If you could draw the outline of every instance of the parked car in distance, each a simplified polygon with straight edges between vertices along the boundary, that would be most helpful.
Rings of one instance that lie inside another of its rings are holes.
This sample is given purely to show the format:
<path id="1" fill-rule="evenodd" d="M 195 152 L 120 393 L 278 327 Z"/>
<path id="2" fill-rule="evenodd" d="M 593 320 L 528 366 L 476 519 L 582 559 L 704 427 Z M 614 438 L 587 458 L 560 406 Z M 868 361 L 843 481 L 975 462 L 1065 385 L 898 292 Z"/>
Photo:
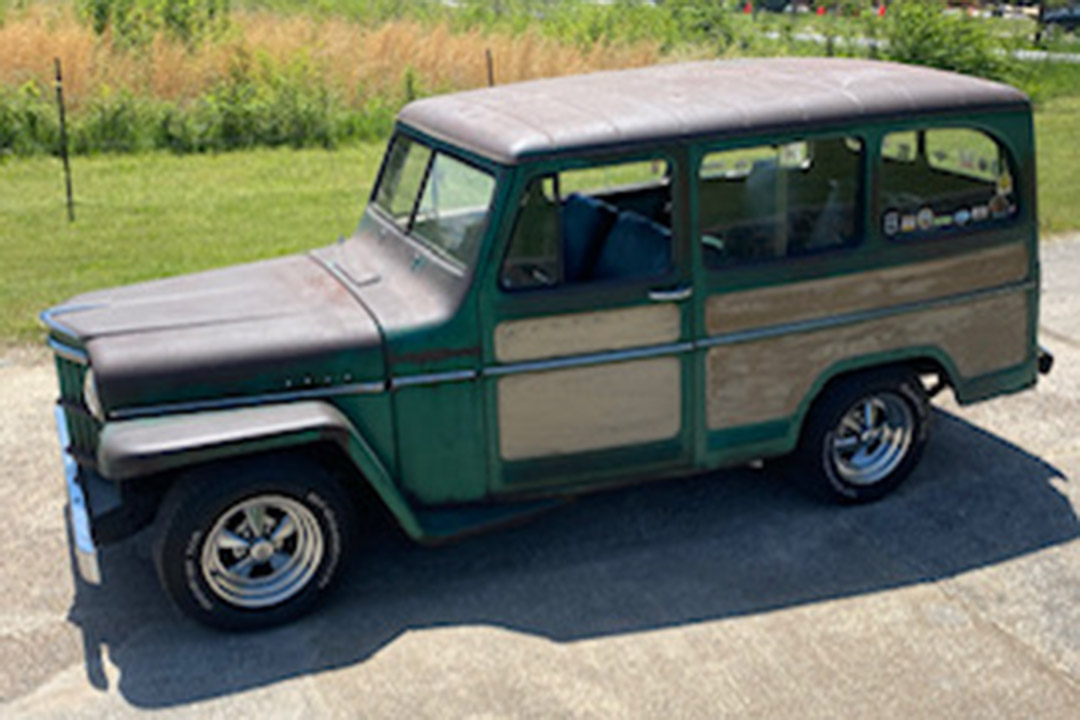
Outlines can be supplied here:
<path id="1" fill-rule="evenodd" d="M 81 295 L 43 314 L 61 382 L 56 412 L 67 477 L 74 550 L 84 579 L 99 580 L 98 549 L 153 523 L 156 572 L 169 596 L 194 619 L 223 628 L 262 627 L 301 615 L 333 583 L 349 557 L 357 503 L 380 504 L 410 538 L 428 543 L 504 522 L 586 491 L 771 459 L 811 493 L 841 503 L 873 502 L 896 488 L 916 467 L 930 428 L 929 397 L 948 387 L 963 405 L 1032 387 L 1051 361 L 1036 345 L 1039 278 L 1034 139 L 1029 98 L 1009 86 L 935 70 L 860 60 L 777 59 L 679 64 L 530 82 L 423 99 L 402 110 L 367 208 L 352 237 L 309 253 Z"/>
<path id="2" fill-rule="evenodd" d="M 1042 23 L 1045 28 L 1052 32 L 1075 32 L 1080 25 L 1080 6 L 1067 6 L 1046 11 L 1042 17 Z"/>

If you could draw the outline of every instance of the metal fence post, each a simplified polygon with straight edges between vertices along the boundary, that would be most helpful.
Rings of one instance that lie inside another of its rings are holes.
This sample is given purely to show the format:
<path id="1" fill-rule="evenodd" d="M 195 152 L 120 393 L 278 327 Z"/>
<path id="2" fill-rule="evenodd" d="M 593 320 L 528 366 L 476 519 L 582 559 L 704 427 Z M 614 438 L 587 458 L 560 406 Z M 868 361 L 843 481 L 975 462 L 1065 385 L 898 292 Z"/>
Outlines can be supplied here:
<path id="1" fill-rule="evenodd" d="M 68 150 L 68 139 L 66 125 L 66 115 L 63 94 L 61 61 L 57 56 L 54 60 L 55 66 L 55 82 L 59 115 L 60 133 L 60 153 L 64 169 L 67 205 L 67 210 L 69 222 L 75 222 L 74 204 L 71 173 Z"/>

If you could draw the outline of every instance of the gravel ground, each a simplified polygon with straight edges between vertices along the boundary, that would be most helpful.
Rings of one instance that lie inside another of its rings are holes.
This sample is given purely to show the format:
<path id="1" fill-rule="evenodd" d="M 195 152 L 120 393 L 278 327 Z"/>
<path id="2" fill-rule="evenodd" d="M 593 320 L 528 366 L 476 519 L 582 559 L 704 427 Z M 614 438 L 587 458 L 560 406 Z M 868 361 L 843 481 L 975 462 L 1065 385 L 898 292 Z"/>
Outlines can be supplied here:
<path id="1" fill-rule="evenodd" d="M 1080 701 L 1080 433 L 1080 239 L 1079 235 L 1045 243 L 1042 341 L 1058 356 L 1055 370 L 1035 391 L 963 409 L 943 400 L 924 463 L 900 493 L 875 506 L 841 509 L 816 505 L 764 473 L 742 470 L 590 497 L 525 526 L 432 550 L 413 548 L 387 530 L 377 531 L 341 589 L 317 614 L 289 627 L 255 635 L 227 636 L 200 629 L 177 616 L 158 591 L 143 536 L 104 551 L 105 585 L 92 589 L 73 579 L 63 514 L 65 501 L 51 413 L 56 384 L 46 354 L 38 349 L 0 349 L 0 536 L 4 581 L 0 592 L 0 715 L 11 717 L 243 716 L 413 717 L 846 717 L 1076 717 Z"/>

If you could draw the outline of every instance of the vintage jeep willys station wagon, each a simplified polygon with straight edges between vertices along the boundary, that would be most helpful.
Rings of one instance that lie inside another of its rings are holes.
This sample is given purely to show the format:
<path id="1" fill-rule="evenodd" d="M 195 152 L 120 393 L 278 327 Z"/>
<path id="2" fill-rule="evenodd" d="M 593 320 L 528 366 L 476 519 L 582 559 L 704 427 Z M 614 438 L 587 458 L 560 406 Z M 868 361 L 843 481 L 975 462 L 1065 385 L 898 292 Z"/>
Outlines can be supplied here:
<path id="1" fill-rule="evenodd" d="M 1037 347 L 1038 267 L 1032 123 L 1028 98 L 1008 86 L 938 71 L 869 61 L 782 59 L 684 64 L 531 82 L 424 99 L 402 110 L 367 209 L 352 237 L 306 254 L 83 295 L 45 313 L 62 392 L 56 412 L 67 467 L 74 545 L 85 578 L 98 576 L 97 548 L 155 523 L 155 561 L 163 586 L 180 608 L 201 621 L 224 627 L 256 627 L 296 616 L 341 572 L 357 503 L 381 503 L 409 537 L 427 542 L 498 523 L 585 490 L 777 457 L 802 486 L 841 503 L 875 500 L 896 487 L 914 468 L 927 436 L 929 395 L 946 387 L 964 404 L 1031 387 L 1051 362 Z"/>

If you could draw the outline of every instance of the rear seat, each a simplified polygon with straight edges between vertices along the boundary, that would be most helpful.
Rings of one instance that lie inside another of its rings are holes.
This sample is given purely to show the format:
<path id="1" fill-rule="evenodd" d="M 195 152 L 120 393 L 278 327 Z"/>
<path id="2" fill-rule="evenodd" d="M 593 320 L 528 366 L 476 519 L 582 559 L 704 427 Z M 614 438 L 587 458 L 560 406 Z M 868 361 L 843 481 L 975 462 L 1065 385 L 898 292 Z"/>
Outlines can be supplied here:
<path id="1" fill-rule="evenodd" d="M 622 211 L 602 201 L 575 193 L 565 199 L 563 214 L 563 246 L 565 279 L 568 284 L 596 280 L 643 277 L 661 275 L 670 269 L 672 240 L 670 230 L 633 211 Z"/>

